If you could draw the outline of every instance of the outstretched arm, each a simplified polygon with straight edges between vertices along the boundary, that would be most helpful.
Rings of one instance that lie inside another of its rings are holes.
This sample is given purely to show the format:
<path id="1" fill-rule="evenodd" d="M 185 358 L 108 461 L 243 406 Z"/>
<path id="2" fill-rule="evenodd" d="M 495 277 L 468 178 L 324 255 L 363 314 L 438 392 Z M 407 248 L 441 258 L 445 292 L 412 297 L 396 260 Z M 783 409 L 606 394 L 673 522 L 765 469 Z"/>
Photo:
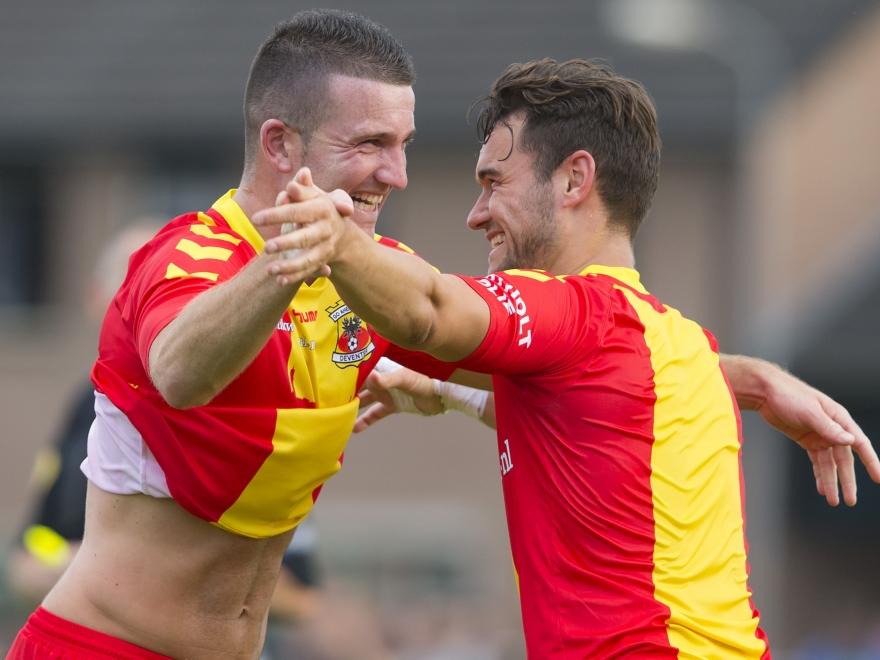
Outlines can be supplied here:
<path id="1" fill-rule="evenodd" d="M 304 169 L 287 186 L 288 199 L 291 203 L 264 210 L 255 215 L 254 223 L 260 226 L 295 224 L 301 226 L 299 230 L 280 235 L 266 244 L 266 253 L 276 253 L 293 249 L 303 249 L 301 259 L 275 261 L 270 271 L 284 284 L 295 273 L 327 263 L 331 269 L 331 279 L 348 306 L 371 323 L 379 333 L 401 347 L 420 350 L 447 361 L 457 361 L 473 352 L 485 336 L 489 323 L 489 310 L 482 298 L 457 277 L 438 273 L 420 258 L 378 245 L 352 222 L 339 214 L 333 197 L 312 186 L 310 173 Z"/>
<path id="2" fill-rule="evenodd" d="M 738 403 L 743 410 L 755 410 L 772 426 L 805 449 L 812 463 L 818 492 L 834 507 L 839 503 L 838 482 L 847 505 L 855 505 L 857 498 L 853 451 L 859 456 L 872 480 L 880 484 L 880 461 L 870 441 L 844 407 L 823 393 L 800 380 L 776 365 L 756 358 L 722 355 L 722 364 L 727 374 Z"/>

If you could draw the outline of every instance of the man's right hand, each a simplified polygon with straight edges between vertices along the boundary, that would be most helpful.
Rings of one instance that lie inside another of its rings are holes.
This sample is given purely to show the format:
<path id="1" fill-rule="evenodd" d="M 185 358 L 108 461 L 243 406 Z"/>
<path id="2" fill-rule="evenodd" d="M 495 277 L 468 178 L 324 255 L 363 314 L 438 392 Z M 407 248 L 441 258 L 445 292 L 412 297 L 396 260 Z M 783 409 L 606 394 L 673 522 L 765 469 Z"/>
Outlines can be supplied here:
<path id="1" fill-rule="evenodd" d="M 280 285 L 301 279 L 306 279 L 318 272 L 327 276 L 329 272 L 325 265 L 335 253 L 346 230 L 357 228 L 348 220 L 353 213 L 353 202 L 346 192 L 338 189 L 327 193 L 314 184 L 309 168 L 301 168 L 276 199 L 276 206 L 253 214 L 252 223 L 259 227 L 297 227 L 292 231 L 287 231 L 266 242 L 265 249 L 266 253 L 280 256 L 270 264 L 270 273 L 276 276 Z"/>

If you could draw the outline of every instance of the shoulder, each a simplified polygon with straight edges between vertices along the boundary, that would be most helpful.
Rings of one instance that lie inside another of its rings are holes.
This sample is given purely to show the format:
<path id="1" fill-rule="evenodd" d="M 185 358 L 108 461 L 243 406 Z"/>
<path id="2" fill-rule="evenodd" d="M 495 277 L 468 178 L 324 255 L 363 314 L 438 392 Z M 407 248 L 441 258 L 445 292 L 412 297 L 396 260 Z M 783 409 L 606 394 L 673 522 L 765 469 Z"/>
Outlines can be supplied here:
<path id="1" fill-rule="evenodd" d="M 256 252 L 247 240 L 236 232 L 218 216 L 220 223 L 205 212 L 190 212 L 176 217 L 167 223 L 152 239 L 133 255 L 131 265 L 135 267 L 152 263 L 166 267 L 175 272 L 179 269 L 188 272 L 207 270 L 214 271 L 224 263 L 240 263 L 251 258 Z"/>
<path id="2" fill-rule="evenodd" d="M 412 248 L 402 242 L 392 238 L 375 233 L 374 233 L 373 237 L 375 241 L 381 245 L 402 251 L 411 254 L 417 254 Z"/>

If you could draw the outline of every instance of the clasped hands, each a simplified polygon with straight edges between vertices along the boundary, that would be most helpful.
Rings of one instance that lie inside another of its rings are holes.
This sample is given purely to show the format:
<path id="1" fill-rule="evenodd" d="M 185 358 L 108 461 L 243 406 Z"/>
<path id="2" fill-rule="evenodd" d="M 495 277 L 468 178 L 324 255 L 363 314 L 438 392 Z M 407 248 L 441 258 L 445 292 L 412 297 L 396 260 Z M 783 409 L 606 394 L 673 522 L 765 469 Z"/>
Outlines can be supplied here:
<path id="1" fill-rule="evenodd" d="M 329 262 L 336 257 L 346 231 L 359 231 L 350 218 L 354 211 L 352 199 L 345 191 L 339 189 L 329 192 L 324 191 L 314 184 L 310 170 L 304 167 L 300 169 L 283 190 L 276 196 L 276 206 L 256 212 L 251 220 L 255 226 L 263 228 L 278 227 L 281 233 L 265 243 L 265 253 L 278 256 L 269 264 L 269 273 L 275 277 L 279 285 L 286 285 L 321 275 L 326 276 L 330 274 Z M 292 231 L 285 231 L 285 224 L 293 227 Z"/>

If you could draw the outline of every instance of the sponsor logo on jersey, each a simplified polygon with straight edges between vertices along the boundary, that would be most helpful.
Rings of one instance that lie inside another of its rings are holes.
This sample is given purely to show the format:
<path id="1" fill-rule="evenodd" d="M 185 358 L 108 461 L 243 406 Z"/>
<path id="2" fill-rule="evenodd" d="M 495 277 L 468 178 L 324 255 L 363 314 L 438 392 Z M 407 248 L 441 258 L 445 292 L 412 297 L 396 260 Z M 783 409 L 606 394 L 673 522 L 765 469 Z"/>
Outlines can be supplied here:
<path id="1" fill-rule="evenodd" d="M 505 451 L 501 452 L 499 457 L 502 477 L 506 475 L 514 468 L 511 451 L 509 443 L 509 439 L 505 439 L 504 442 Z"/>
<path id="2" fill-rule="evenodd" d="M 529 326 L 530 322 L 526 304 L 519 291 L 515 286 L 507 282 L 499 275 L 494 273 L 476 281 L 488 289 L 502 305 L 510 316 L 516 315 L 518 324 L 518 346 L 531 347 L 532 334 Z"/>
<path id="3" fill-rule="evenodd" d="M 296 320 L 301 324 L 315 322 L 317 319 L 318 310 L 295 311 L 295 309 L 292 313 Z M 287 332 L 295 332 L 296 330 L 295 324 L 282 318 L 276 325 L 276 329 Z"/>
<path id="4" fill-rule="evenodd" d="M 370 357 L 375 348 L 369 333 L 362 319 L 353 313 L 344 301 L 340 300 L 326 310 L 331 320 L 336 323 L 338 337 L 335 349 L 331 356 L 331 360 L 340 368 L 358 365 Z"/>

